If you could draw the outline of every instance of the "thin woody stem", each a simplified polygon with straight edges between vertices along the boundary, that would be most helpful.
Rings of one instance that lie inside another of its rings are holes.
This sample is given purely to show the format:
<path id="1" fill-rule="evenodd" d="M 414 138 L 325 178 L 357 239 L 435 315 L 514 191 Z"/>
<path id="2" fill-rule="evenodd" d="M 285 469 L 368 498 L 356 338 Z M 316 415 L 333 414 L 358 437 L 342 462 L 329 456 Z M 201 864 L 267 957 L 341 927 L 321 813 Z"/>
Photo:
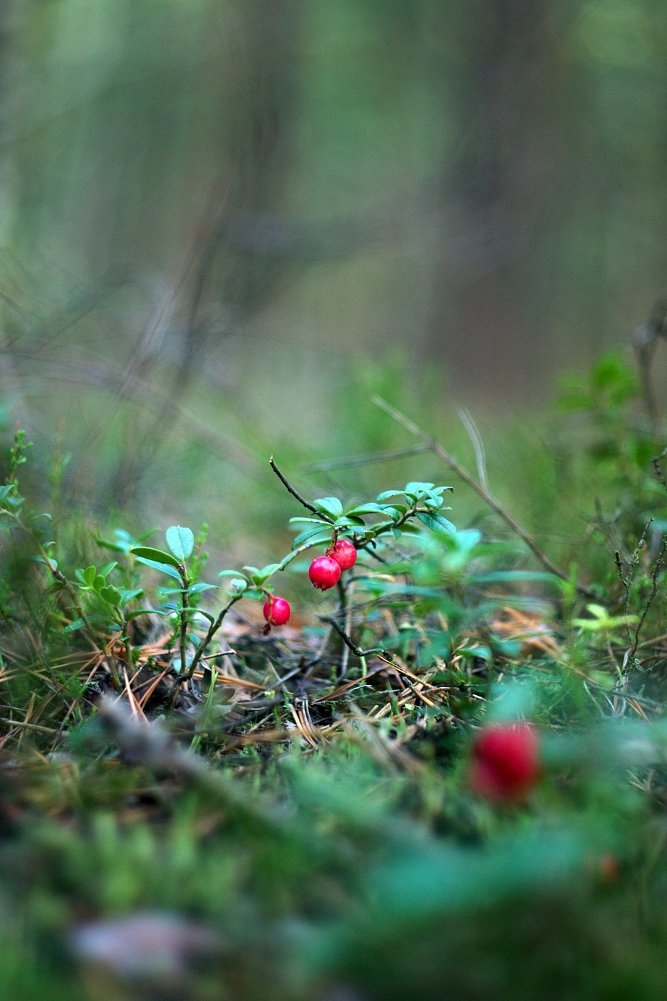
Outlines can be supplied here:
<path id="1" fill-rule="evenodd" d="M 309 502 L 292 486 L 278 467 L 271 455 L 269 462 L 272 469 L 291 495 L 295 497 L 303 507 L 323 520 L 333 524 L 334 519 L 318 510 L 316 507 Z"/>

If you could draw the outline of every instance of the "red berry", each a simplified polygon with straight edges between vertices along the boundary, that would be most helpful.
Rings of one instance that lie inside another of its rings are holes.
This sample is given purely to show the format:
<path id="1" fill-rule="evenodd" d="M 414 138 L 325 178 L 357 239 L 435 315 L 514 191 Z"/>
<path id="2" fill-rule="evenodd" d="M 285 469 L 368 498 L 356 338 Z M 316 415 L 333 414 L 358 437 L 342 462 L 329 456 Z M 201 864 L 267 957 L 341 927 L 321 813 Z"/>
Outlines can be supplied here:
<path id="1" fill-rule="evenodd" d="M 341 572 L 341 567 L 337 561 L 328 556 L 317 557 L 311 564 L 308 573 L 311 582 L 317 589 L 326 590 L 334 586 L 340 578 Z"/>
<path id="2" fill-rule="evenodd" d="M 350 569 L 356 561 L 357 557 L 357 551 L 354 545 L 345 539 L 338 539 L 336 543 L 328 548 L 325 554 L 337 562 L 342 570 Z"/>
<path id="3" fill-rule="evenodd" d="M 525 798 L 537 781 L 540 771 L 539 739 L 533 727 L 525 723 L 492 725 L 485 728 L 476 736 L 473 747 L 473 757 L 469 777 L 472 789 L 480 795 L 497 802 L 518 802 Z"/>
<path id="4" fill-rule="evenodd" d="M 263 614 L 265 619 L 270 625 L 281 626 L 288 622 L 291 612 L 290 604 L 284 599 L 280 597 L 275 597 L 271 595 L 263 606 Z"/>

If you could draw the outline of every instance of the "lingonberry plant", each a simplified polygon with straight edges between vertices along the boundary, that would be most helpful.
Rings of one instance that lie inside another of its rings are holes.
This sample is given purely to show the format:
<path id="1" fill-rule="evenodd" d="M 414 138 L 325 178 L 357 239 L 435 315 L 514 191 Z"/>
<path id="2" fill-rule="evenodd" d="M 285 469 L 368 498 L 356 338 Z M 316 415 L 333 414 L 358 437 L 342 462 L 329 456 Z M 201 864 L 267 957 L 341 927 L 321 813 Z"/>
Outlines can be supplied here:
<path id="1" fill-rule="evenodd" d="M 219 655 L 213 645 L 231 610 L 240 600 L 262 600 L 266 631 L 287 624 L 292 610 L 287 598 L 274 594 L 271 579 L 287 569 L 299 571 L 296 559 L 306 552 L 323 547 L 325 552 L 311 560 L 307 576 L 316 589 L 328 591 L 338 584 L 338 603 L 331 616 L 322 616 L 342 638 L 349 649 L 363 657 L 365 653 L 348 633 L 350 582 L 346 580 L 354 567 L 362 580 L 374 580 L 373 568 L 385 566 L 392 551 L 403 542 L 420 537 L 424 531 L 454 533 L 454 527 L 443 515 L 444 495 L 450 488 L 427 482 L 410 481 L 402 490 L 384 491 L 371 501 L 345 506 L 337 496 L 306 501 L 288 482 L 272 460 L 271 465 L 292 494 L 309 513 L 291 520 L 300 529 L 287 555 L 261 568 L 247 565 L 240 570 L 222 570 L 220 585 L 200 578 L 207 559 L 202 549 L 205 532 L 197 540 L 191 528 L 174 524 L 165 531 L 165 548 L 145 544 L 151 532 L 136 539 L 124 530 L 117 530 L 112 539 L 98 539 L 98 544 L 114 553 L 114 561 L 74 568 L 71 576 L 62 569 L 47 517 L 26 514 L 17 474 L 28 447 L 23 431 L 18 433 L 11 454 L 8 481 L 0 490 L 0 513 L 30 538 L 35 558 L 48 568 L 65 634 L 81 633 L 98 652 L 99 663 L 113 689 L 126 689 L 129 676 L 152 666 L 152 655 L 134 638 L 147 632 L 146 622 L 163 621 L 166 627 L 158 630 L 166 655 L 159 678 L 171 678 L 171 702 L 186 692 L 196 695 L 193 685 L 208 658 Z M 142 577 L 142 567 L 158 574 L 165 582 L 154 590 Z M 219 592 L 217 606 L 202 603 L 205 592 Z M 365 558 L 363 567 L 356 561 L 359 553 Z"/>
<path id="2" fill-rule="evenodd" d="M 155 964 L 155 931 L 174 937 L 173 914 L 193 915 L 221 937 L 184 925 L 183 938 L 211 943 L 211 965 L 202 951 L 201 992 L 188 990 L 186 960 L 176 956 L 181 994 L 201 999 L 216 995 L 220 959 L 240 1001 L 274 994 L 309 1001 L 342 988 L 370 1000 L 425 996 L 481 996 L 480 965 L 491 955 L 500 993 L 535 1001 L 554 980 L 534 934 L 549 929 L 550 955 L 569 957 L 559 983 L 568 997 L 608 998 L 610 983 L 619 996 L 659 997 L 666 965 L 664 907 L 667 855 L 660 836 L 667 793 L 665 774 L 665 453 L 660 450 L 637 486 L 640 433 L 609 418 L 607 442 L 586 494 L 572 485 L 578 462 L 587 476 L 594 467 L 574 449 L 545 476 L 544 441 L 534 442 L 540 465 L 504 463 L 490 449 L 489 481 L 510 470 L 503 492 L 537 490 L 542 502 L 530 514 L 540 538 L 521 528 L 486 486 L 483 449 L 477 449 L 479 482 L 415 424 L 419 461 L 442 462 L 484 502 L 489 513 L 458 531 L 444 517 L 445 488 L 418 481 L 371 498 L 303 497 L 279 474 L 297 505 L 292 546 L 265 566 L 214 571 L 204 552 L 205 533 L 174 524 L 162 536 L 117 530 L 101 539 L 102 558 L 79 524 L 58 527 L 24 498 L 25 437 L 17 435 L 0 489 L 0 744 L 5 753 L 0 772 L 2 900 L 15 900 L 24 952 L 9 948 L 3 984 L 8 998 L 48 997 L 54 976 L 80 960 L 84 974 L 101 956 L 82 950 L 61 963 L 54 951 L 71 921 L 85 921 L 71 948 L 92 940 L 117 962 L 102 985 L 152 996 L 164 989 L 163 964 Z M 127 942 L 144 925 L 148 972 L 128 973 Z M 337 563 L 335 587 L 312 589 L 309 568 Z M 584 545 L 575 525 L 600 491 L 601 502 Z M 588 557 L 602 536 L 604 573 L 598 574 Z M 27 970 L 30 993 L 16 986 L 18 969 Z M 78 997 L 79 985 L 62 985 L 62 997 Z M 46 988 L 33 978 L 41 956 Z M 556 546 L 556 566 L 541 546 Z M 552 507 L 564 520 L 545 522 Z M 154 908 L 169 908 L 167 925 Z M 625 486 L 618 494 L 620 458 Z"/>

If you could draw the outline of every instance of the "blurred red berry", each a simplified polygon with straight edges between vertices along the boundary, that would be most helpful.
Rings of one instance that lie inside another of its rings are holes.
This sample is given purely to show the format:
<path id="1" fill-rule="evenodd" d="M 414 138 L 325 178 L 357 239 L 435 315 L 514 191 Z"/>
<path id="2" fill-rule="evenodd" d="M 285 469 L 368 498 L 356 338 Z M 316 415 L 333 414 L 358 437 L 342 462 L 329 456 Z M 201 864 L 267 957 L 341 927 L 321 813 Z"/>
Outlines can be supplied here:
<path id="1" fill-rule="evenodd" d="M 473 743 L 473 757 L 469 775 L 470 785 L 477 794 L 498 802 L 517 802 L 523 800 L 536 784 L 540 773 L 539 739 L 532 725 L 524 723 L 498 724 L 488 726 L 478 733 Z"/>
<path id="2" fill-rule="evenodd" d="M 270 596 L 263 607 L 263 614 L 265 619 L 269 625 L 281 626 L 287 623 L 290 617 L 291 611 L 291 607 L 287 600 L 280 597 Z"/>
<path id="3" fill-rule="evenodd" d="M 350 569 L 356 561 L 357 557 L 357 551 L 354 545 L 345 539 L 340 539 L 326 550 L 326 556 L 331 558 L 337 562 L 342 570 Z"/>
<path id="4" fill-rule="evenodd" d="M 616 881 L 618 877 L 620 868 L 618 858 L 611 853 L 604 853 L 597 859 L 597 865 L 600 881 L 604 883 L 612 883 Z"/>
<path id="5" fill-rule="evenodd" d="M 317 589 L 326 590 L 334 586 L 340 578 L 341 572 L 341 566 L 337 561 L 328 556 L 317 557 L 311 564 L 308 573 L 311 582 Z"/>

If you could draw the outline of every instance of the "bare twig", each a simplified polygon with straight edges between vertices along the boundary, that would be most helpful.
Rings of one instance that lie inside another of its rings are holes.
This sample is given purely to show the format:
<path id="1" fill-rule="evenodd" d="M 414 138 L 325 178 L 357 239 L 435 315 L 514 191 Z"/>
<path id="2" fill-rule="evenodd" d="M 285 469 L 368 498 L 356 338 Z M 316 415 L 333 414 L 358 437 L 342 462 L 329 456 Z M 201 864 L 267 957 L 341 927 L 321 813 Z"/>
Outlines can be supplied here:
<path id="1" fill-rule="evenodd" d="M 649 610 L 656 596 L 658 584 L 657 583 L 658 574 L 663 564 L 665 555 L 667 551 L 667 544 L 663 538 L 659 551 L 654 562 L 653 568 L 651 574 L 651 589 L 642 609 L 639 620 L 636 627 L 631 647 L 624 656 L 624 666 L 633 658 L 639 646 L 639 638 Z"/>
<path id="2" fill-rule="evenodd" d="M 458 411 L 458 415 L 466 430 L 471 441 L 475 454 L 477 469 L 478 479 L 483 488 L 488 490 L 488 480 L 486 466 L 486 457 L 484 445 L 480 433 L 470 412 L 466 408 L 462 408 Z"/>
<path id="3" fill-rule="evenodd" d="M 372 655 L 386 655 L 386 650 L 382 647 L 374 647 L 366 649 L 360 648 L 337 622 L 333 616 L 319 616 L 320 620 L 329 624 L 340 637 L 349 649 L 358 657 L 363 658 Z"/>
<path id="4" fill-rule="evenodd" d="M 665 448 L 657 455 L 653 457 L 651 461 L 655 471 L 656 476 L 667 492 L 667 479 L 666 479 L 662 469 L 661 462 L 667 454 L 667 448 Z"/>
<path id="5" fill-rule="evenodd" d="M 310 464 L 304 467 L 305 472 L 325 472 L 331 470 L 340 469 L 399 459 L 431 451 L 429 444 L 396 450 L 374 453 L 358 456 L 328 460 Z"/>
<path id="6" fill-rule="evenodd" d="M 272 469 L 289 492 L 303 507 L 323 520 L 333 524 L 334 519 L 318 510 L 316 507 L 309 502 L 292 486 L 278 467 L 272 455 L 268 461 Z"/>

